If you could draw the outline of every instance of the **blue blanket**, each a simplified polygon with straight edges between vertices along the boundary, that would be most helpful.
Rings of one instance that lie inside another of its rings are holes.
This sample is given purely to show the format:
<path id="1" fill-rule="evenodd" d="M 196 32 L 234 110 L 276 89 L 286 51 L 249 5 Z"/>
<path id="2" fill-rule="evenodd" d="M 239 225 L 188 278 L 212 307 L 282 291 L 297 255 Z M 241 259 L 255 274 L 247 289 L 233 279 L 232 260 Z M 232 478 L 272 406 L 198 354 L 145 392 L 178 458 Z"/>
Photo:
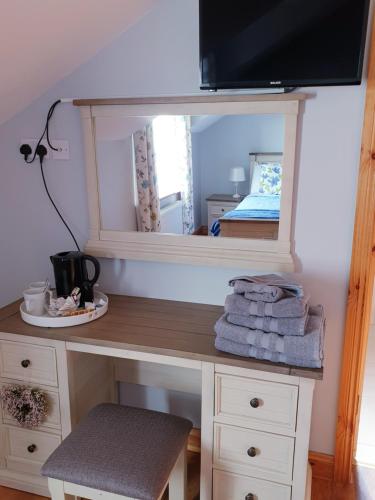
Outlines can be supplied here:
<path id="1" fill-rule="evenodd" d="M 225 214 L 222 218 L 225 219 L 244 219 L 279 220 L 280 214 L 280 195 L 248 195 L 235 209 Z M 211 233 L 215 236 L 220 236 L 220 220 L 215 220 L 210 229 Z"/>

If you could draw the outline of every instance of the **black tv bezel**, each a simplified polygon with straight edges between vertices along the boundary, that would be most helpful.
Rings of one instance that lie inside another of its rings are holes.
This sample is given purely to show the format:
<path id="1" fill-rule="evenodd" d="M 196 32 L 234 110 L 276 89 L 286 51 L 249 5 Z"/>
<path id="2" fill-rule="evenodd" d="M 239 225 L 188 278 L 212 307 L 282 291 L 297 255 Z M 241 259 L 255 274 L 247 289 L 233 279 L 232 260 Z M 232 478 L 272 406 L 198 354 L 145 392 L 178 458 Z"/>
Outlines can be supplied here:
<path id="1" fill-rule="evenodd" d="M 265 80 L 230 82 L 217 82 L 203 83 L 202 78 L 203 71 L 202 70 L 203 65 L 202 48 L 202 26 L 200 20 L 203 0 L 199 0 L 199 54 L 200 76 L 201 82 L 200 89 L 213 91 L 220 90 L 235 90 L 258 89 L 262 88 L 266 89 L 275 88 L 275 89 L 308 87 L 333 86 L 360 85 L 362 81 L 362 76 L 367 33 L 368 28 L 370 0 L 365 0 L 365 7 L 362 28 L 362 32 L 357 73 L 354 77 L 350 78 L 324 79 L 298 79 L 278 80 L 277 83 L 271 83 L 274 81 Z"/>

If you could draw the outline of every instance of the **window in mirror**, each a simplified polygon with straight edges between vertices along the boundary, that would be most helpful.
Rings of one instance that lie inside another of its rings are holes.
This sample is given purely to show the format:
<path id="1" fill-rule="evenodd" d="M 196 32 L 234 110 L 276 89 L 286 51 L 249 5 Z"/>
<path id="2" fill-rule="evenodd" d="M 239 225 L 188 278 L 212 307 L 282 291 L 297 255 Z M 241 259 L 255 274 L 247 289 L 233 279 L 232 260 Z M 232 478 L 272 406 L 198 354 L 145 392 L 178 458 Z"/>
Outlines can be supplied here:
<path id="1" fill-rule="evenodd" d="M 217 115 L 183 116 L 176 115 L 144 117 L 96 117 L 96 150 L 100 203 L 101 226 L 103 230 L 155 232 L 198 235 L 217 238 L 234 237 L 277 240 L 280 214 L 280 201 L 282 194 L 282 174 L 285 115 L 266 114 L 262 115 Z"/>

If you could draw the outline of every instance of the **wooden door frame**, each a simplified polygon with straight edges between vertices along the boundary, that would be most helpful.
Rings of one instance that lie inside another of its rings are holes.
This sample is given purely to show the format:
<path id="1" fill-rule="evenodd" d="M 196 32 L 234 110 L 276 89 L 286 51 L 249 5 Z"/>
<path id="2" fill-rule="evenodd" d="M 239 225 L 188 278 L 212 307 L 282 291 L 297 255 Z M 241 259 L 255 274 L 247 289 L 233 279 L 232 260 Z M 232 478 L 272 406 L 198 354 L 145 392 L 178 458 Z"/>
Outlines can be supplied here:
<path id="1" fill-rule="evenodd" d="M 367 87 L 357 193 L 357 200 L 353 238 L 352 255 L 346 317 L 345 333 L 336 434 L 336 440 L 334 478 L 337 483 L 347 483 L 351 481 L 359 416 L 359 409 L 363 383 L 364 367 L 370 321 L 375 271 L 375 131 L 375 29 L 371 38 Z"/>

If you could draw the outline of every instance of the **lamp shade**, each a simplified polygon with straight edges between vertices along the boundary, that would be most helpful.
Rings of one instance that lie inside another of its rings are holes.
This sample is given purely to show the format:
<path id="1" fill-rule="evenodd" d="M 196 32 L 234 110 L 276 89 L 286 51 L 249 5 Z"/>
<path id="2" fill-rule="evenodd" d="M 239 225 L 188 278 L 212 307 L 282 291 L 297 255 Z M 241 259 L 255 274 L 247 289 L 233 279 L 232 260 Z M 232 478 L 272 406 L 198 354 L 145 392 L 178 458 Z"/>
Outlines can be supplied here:
<path id="1" fill-rule="evenodd" d="M 246 180 L 244 167 L 238 166 L 231 168 L 230 173 L 229 180 L 232 182 L 242 182 Z"/>

